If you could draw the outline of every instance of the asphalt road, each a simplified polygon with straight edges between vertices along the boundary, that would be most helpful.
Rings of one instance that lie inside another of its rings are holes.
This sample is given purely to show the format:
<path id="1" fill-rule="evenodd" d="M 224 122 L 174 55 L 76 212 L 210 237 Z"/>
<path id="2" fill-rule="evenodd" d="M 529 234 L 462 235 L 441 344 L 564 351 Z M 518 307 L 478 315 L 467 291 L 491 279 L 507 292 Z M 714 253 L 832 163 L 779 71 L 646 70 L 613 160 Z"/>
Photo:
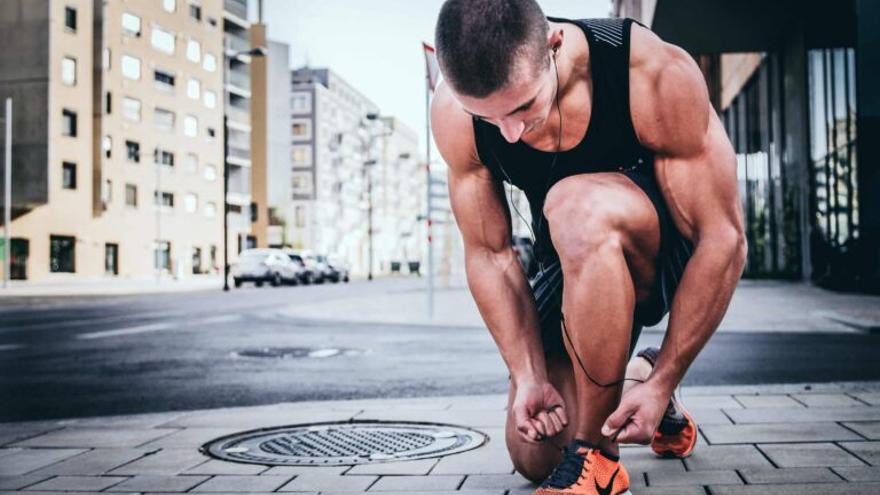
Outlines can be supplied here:
<path id="1" fill-rule="evenodd" d="M 368 290 L 411 290 L 413 284 L 397 287 L 400 282 L 385 280 L 334 285 L 259 289 L 117 297 L 0 299 L 0 421 L 76 417 L 250 405 L 307 400 L 493 393 L 506 391 L 507 375 L 488 332 L 481 328 L 375 324 L 306 320 L 281 316 L 279 307 L 326 300 L 344 301 Z M 686 376 L 685 385 L 781 383 L 880 379 L 875 352 L 880 341 L 879 335 L 796 333 L 718 333 L 712 340 Z M 663 334 L 646 330 L 639 345 L 658 345 Z"/>

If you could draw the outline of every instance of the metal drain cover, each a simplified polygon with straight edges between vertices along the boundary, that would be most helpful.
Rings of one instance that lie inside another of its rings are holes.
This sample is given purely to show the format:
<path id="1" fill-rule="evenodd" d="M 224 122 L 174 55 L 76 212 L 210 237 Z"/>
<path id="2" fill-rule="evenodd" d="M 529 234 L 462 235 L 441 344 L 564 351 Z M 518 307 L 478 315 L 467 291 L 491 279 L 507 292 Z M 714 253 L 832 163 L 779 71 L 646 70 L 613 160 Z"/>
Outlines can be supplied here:
<path id="1" fill-rule="evenodd" d="M 487 436 L 477 431 L 453 425 L 401 422 L 355 421 L 354 422 L 309 424 L 248 431 L 220 438 L 203 445 L 202 451 L 217 459 L 246 463 L 277 466 L 290 465 L 302 466 L 351 465 L 438 457 L 462 452 L 479 447 L 486 442 Z"/>

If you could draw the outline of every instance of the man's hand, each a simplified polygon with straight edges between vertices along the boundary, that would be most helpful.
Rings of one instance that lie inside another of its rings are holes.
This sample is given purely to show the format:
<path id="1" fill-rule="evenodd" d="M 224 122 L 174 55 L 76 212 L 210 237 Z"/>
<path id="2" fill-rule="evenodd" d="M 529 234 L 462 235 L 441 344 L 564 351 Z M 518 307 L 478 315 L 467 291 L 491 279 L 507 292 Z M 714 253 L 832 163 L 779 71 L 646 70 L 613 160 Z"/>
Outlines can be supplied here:
<path id="1" fill-rule="evenodd" d="M 557 435 L 568 425 L 568 420 L 565 410 L 564 400 L 557 390 L 548 382 L 533 382 L 531 383 L 518 383 L 515 397 L 512 406 L 512 410 L 517 430 L 525 441 L 532 443 L 538 443 L 547 438 Z"/>
<path id="2" fill-rule="evenodd" d="M 601 430 L 602 435 L 609 437 L 620 443 L 648 444 L 650 443 L 668 405 L 671 395 L 663 388 L 658 386 L 651 382 L 635 384 L 622 398 L 616 410 L 608 417 Z"/>

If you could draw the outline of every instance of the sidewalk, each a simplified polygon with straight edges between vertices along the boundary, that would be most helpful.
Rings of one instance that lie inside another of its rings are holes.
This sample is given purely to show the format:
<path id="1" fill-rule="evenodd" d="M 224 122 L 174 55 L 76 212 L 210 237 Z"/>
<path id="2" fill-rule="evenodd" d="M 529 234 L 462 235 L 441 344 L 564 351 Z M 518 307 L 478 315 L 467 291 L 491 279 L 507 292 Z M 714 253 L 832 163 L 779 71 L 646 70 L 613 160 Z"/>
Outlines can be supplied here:
<path id="1" fill-rule="evenodd" d="M 529 495 L 535 487 L 514 472 L 503 443 L 505 396 L 488 396 L 291 403 L 266 406 L 83 419 L 0 424 L 0 493 L 112 492 L 137 493 L 253 493 L 292 492 L 330 494 L 383 493 L 489 495 Z M 688 495 L 809 494 L 880 494 L 880 382 L 802 386 L 694 387 L 683 390 L 683 398 L 702 428 L 695 454 L 685 461 L 656 459 L 646 446 L 626 446 L 621 456 L 632 477 L 632 493 Z M 437 459 L 330 467 L 272 467 L 207 459 L 197 448 L 207 441 L 233 432 L 264 427 L 352 419 L 429 421 L 471 427 L 489 435 L 489 442 L 474 450 Z"/>
<path id="2" fill-rule="evenodd" d="M 179 280 L 169 276 L 163 276 L 158 280 L 154 277 L 123 278 L 119 277 L 84 278 L 74 277 L 58 277 L 52 280 L 37 282 L 12 280 L 6 289 L 0 289 L 0 301 L 5 297 L 53 297 L 76 296 L 100 296 L 146 294 L 172 292 L 181 292 L 216 289 L 222 288 L 223 275 L 211 275 L 190 275 Z"/>
<path id="3" fill-rule="evenodd" d="M 727 313 L 719 328 L 719 331 L 832 332 L 880 331 L 880 296 L 835 293 L 802 283 L 745 280 L 740 282 Z M 343 305 L 333 301 L 290 306 L 281 310 L 283 316 L 316 319 L 404 324 L 484 327 L 476 306 L 467 288 L 463 286 L 437 289 L 435 293 L 435 313 L 432 319 L 427 316 L 427 294 L 423 288 L 409 283 L 408 290 L 372 291 L 345 300 Z M 664 329 L 667 323 L 665 318 L 655 328 Z"/>

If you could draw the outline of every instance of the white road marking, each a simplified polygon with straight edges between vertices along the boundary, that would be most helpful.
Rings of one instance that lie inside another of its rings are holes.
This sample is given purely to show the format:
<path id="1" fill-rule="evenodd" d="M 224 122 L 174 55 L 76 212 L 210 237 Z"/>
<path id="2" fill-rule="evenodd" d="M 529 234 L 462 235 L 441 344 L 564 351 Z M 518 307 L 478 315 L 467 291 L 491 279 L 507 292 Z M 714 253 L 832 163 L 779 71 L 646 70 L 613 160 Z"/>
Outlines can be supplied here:
<path id="1" fill-rule="evenodd" d="M 111 330 L 92 332 L 80 334 L 76 336 L 77 339 L 88 340 L 145 333 L 175 329 L 184 329 L 195 326 L 212 325 L 233 322 L 241 319 L 243 315 L 237 314 L 230 314 L 228 315 L 218 315 L 190 321 L 184 321 L 173 323 L 158 323 Z"/>

